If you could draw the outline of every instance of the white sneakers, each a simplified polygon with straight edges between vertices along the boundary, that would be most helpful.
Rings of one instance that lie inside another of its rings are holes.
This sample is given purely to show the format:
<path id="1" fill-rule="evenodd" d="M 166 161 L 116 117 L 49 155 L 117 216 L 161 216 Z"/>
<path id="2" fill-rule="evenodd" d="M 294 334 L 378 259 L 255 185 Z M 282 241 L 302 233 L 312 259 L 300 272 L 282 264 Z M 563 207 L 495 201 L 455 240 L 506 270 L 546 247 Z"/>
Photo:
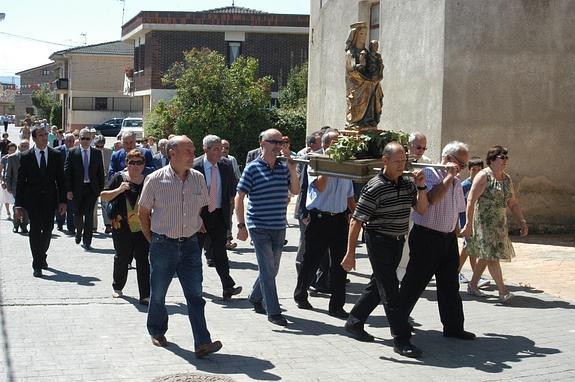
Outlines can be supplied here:
<path id="1" fill-rule="evenodd" d="M 114 298 L 118 298 L 123 296 L 122 290 L 114 290 L 112 297 Z"/>
<path id="2" fill-rule="evenodd" d="M 486 294 L 477 288 L 472 288 L 471 285 L 468 284 L 467 291 L 467 293 L 473 296 L 478 297 L 485 297 L 486 295 Z"/>
<path id="3" fill-rule="evenodd" d="M 505 294 L 499 294 L 499 299 L 501 303 L 505 303 L 507 302 L 515 296 L 513 293 L 509 292 Z"/>

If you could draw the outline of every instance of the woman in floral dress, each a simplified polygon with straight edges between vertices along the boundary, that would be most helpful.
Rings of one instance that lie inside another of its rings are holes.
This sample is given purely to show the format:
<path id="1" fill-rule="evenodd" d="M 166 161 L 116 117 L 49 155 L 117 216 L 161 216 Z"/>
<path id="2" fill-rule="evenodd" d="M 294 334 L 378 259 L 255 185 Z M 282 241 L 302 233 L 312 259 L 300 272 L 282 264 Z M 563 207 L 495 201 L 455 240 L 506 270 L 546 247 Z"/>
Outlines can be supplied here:
<path id="1" fill-rule="evenodd" d="M 511 178 L 505 171 L 509 159 L 507 149 L 501 146 L 493 146 L 487 153 L 486 162 L 488 167 L 478 173 L 474 180 L 468 197 L 467 214 L 467 222 L 462 232 L 462 236 L 468 237 L 467 248 L 469 255 L 474 257 L 478 260 L 471 280 L 468 285 L 468 293 L 475 296 L 484 297 L 484 293 L 478 289 L 477 284 L 480 277 L 487 267 L 498 288 L 500 301 L 505 302 L 515 296 L 508 291 L 504 283 L 500 263 L 502 261 L 509 262 L 515 255 L 512 244 L 508 236 L 506 208 L 509 208 L 513 215 L 521 223 L 521 235 L 525 237 L 528 233 L 528 226 L 515 195 Z"/>

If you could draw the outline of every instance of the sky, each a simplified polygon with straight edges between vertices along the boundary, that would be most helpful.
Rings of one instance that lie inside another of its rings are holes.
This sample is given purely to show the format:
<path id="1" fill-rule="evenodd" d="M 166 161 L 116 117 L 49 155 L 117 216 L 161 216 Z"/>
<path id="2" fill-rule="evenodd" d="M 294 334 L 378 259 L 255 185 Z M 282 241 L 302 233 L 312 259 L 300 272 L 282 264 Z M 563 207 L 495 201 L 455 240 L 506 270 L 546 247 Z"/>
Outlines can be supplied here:
<path id="1" fill-rule="evenodd" d="M 124 24 L 141 11 L 199 11 L 233 5 L 231 0 L 82 0 L 0 0 L 0 13 L 5 13 L 5 19 L 0 22 L 0 76 L 11 76 L 17 72 L 52 62 L 48 57 L 54 52 L 76 46 L 117 40 L 121 39 L 122 9 L 125 5 Z M 236 0 L 234 5 L 274 13 L 309 14 L 310 0 Z"/>

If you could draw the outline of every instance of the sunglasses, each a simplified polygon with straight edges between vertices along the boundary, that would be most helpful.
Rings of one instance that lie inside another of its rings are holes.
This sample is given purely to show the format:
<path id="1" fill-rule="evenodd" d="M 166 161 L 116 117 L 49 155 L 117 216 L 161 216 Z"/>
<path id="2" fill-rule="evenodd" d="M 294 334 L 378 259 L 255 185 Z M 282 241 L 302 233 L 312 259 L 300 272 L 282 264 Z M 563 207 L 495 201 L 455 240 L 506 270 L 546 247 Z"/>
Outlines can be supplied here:
<path id="1" fill-rule="evenodd" d="M 287 142 L 285 142 L 281 140 L 265 140 L 265 142 L 275 145 L 283 145 Z"/>
<path id="2" fill-rule="evenodd" d="M 499 158 L 503 160 L 508 160 L 509 158 L 509 156 L 507 155 L 501 154 L 503 155 L 497 155 L 496 158 Z"/>
<path id="3" fill-rule="evenodd" d="M 134 161 L 129 161 L 128 164 L 131 165 L 143 165 L 144 163 L 144 161 L 138 160 L 132 160 Z"/>
<path id="4" fill-rule="evenodd" d="M 99 149 L 101 149 L 105 146 L 103 145 L 96 145 L 95 147 Z"/>
<path id="5" fill-rule="evenodd" d="M 80 140 L 84 140 L 82 141 L 87 140 L 88 140 L 88 141 L 92 139 L 89 137 L 81 137 Z"/>

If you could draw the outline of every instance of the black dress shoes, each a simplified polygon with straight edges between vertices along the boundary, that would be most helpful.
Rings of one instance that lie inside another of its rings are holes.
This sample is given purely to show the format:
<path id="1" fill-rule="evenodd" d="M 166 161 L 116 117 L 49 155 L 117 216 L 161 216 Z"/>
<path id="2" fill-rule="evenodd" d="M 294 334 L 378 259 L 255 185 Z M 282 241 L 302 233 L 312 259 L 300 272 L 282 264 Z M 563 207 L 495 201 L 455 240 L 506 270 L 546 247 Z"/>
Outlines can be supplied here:
<path id="1" fill-rule="evenodd" d="M 90 244 L 82 244 L 81 246 L 87 251 L 93 250 L 92 249 L 92 248 Z"/>
<path id="2" fill-rule="evenodd" d="M 82 240 L 82 237 L 77 235 L 75 237 L 75 242 L 76 244 L 80 244 Z"/>
<path id="3" fill-rule="evenodd" d="M 464 330 L 463 330 L 459 332 L 445 332 L 444 330 L 443 335 L 444 337 L 455 338 L 463 340 L 475 340 L 476 338 L 475 334 L 472 333 Z"/>
<path id="4" fill-rule="evenodd" d="M 213 259 L 207 259 L 207 266 L 210 267 L 215 267 L 215 263 Z"/>
<path id="5" fill-rule="evenodd" d="M 313 308 L 313 306 L 306 300 L 305 300 L 298 302 L 296 300 L 297 306 L 300 309 L 308 310 L 312 310 Z"/>
<path id="6" fill-rule="evenodd" d="M 260 302 L 255 302 L 253 303 L 254 311 L 259 314 L 267 314 L 267 312 L 265 308 L 264 308 L 262 303 Z"/>
<path id="7" fill-rule="evenodd" d="M 20 227 L 21 234 L 22 233 L 27 234 L 29 232 L 26 225 L 24 225 Z"/>
<path id="8" fill-rule="evenodd" d="M 236 287 L 234 287 L 226 289 L 223 290 L 223 294 L 222 295 L 224 300 L 228 300 L 231 299 L 232 296 L 237 295 L 242 292 L 242 287 L 240 286 Z"/>
<path id="9" fill-rule="evenodd" d="M 268 321 L 269 321 L 274 324 L 280 326 L 287 326 L 288 324 L 287 320 L 280 314 L 276 314 L 278 315 L 272 315 L 268 317 Z"/>
<path id="10" fill-rule="evenodd" d="M 154 337 L 154 336 L 151 337 L 152 343 L 155 346 L 162 347 L 166 347 L 167 345 L 167 340 L 165 336 L 163 335 L 159 336 Z"/>
<path id="11" fill-rule="evenodd" d="M 418 348 L 410 343 L 403 345 L 398 345 L 394 346 L 394 352 L 402 356 L 412 358 L 418 358 L 422 356 L 422 351 Z"/>
<path id="12" fill-rule="evenodd" d="M 363 328 L 346 323 L 344 328 L 349 335 L 350 333 L 350 337 L 362 342 L 372 342 L 374 341 L 374 337 L 365 331 Z"/>
<path id="13" fill-rule="evenodd" d="M 329 310 L 328 314 L 333 317 L 344 319 L 346 319 L 349 317 L 349 313 L 344 310 L 343 308 L 338 308 L 340 309 Z"/>
<path id="14" fill-rule="evenodd" d="M 34 277 L 41 278 L 42 276 L 42 270 L 40 269 L 34 269 L 33 274 Z"/>

